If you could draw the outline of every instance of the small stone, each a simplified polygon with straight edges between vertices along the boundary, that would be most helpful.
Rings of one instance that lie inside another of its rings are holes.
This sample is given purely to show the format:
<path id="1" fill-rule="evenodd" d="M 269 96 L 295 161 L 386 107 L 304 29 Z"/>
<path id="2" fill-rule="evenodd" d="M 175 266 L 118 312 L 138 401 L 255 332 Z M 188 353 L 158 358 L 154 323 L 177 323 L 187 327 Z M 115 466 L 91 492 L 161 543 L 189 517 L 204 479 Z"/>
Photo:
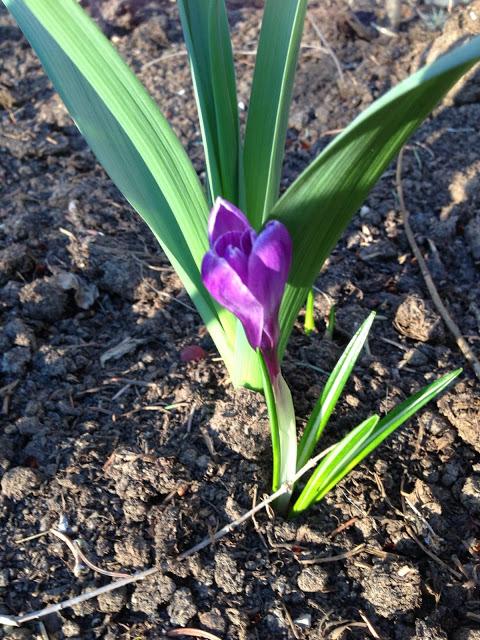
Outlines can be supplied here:
<path id="1" fill-rule="evenodd" d="M 303 613 L 294 620 L 294 623 L 298 626 L 302 628 L 311 628 L 312 618 L 311 614 L 307 613 Z"/>
<path id="2" fill-rule="evenodd" d="M 125 605 L 127 601 L 127 597 L 125 588 L 122 588 L 112 591 L 100 594 L 97 598 L 99 610 L 105 613 L 115 613 L 121 611 Z"/>
<path id="3" fill-rule="evenodd" d="M 480 515 L 480 476 L 476 475 L 472 475 L 466 479 L 465 483 L 464 483 L 460 497 L 461 502 L 472 516 L 476 516 Z"/>
<path id="4" fill-rule="evenodd" d="M 8 586 L 9 582 L 9 572 L 7 569 L 4 569 L 0 570 L 0 588 L 4 588 Z"/>
<path id="5" fill-rule="evenodd" d="M 175 592 L 176 586 L 172 579 L 159 572 L 137 584 L 131 598 L 132 608 L 136 611 L 140 611 L 152 616 L 156 614 L 159 606 L 169 602 Z"/>
<path id="6" fill-rule="evenodd" d="M 61 289 L 54 278 L 45 278 L 40 280 L 36 280 L 23 286 L 19 295 L 19 299 L 22 304 L 25 315 L 33 319 L 52 323 L 62 318 L 66 311 L 68 300 L 67 294 Z"/>
<path id="7" fill-rule="evenodd" d="M 227 553 L 219 553 L 216 558 L 215 577 L 215 581 L 218 587 L 222 589 L 226 593 L 232 594 L 241 592 L 243 588 L 244 576 L 245 576 L 244 571 L 239 570 L 234 560 Z"/>
<path id="8" fill-rule="evenodd" d="M 192 594 L 188 588 L 180 588 L 175 593 L 167 609 L 170 620 L 172 624 L 181 626 L 186 625 L 197 612 L 197 608 L 193 601 Z"/>
<path id="9" fill-rule="evenodd" d="M 8 498 L 15 500 L 20 500 L 29 495 L 41 484 L 41 476 L 35 471 L 29 468 L 21 467 L 15 467 L 5 472 L 2 478 L 1 485 L 2 493 Z"/>
<path id="10" fill-rule="evenodd" d="M 328 580 L 328 574 L 324 569 L 317 565 L 313 565 L 302 570 L 302 571 L 298 577 L 297 582 L 299 589 L 305 592 L 324 592 L 327 590 Z"/>

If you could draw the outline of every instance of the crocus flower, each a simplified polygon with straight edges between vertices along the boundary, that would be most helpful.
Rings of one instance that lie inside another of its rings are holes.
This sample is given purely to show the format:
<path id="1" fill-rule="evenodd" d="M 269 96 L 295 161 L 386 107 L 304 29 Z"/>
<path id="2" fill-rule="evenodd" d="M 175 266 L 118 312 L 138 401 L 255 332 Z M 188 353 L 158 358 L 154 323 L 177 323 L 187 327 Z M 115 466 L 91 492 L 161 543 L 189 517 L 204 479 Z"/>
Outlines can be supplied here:
<path id="1" fill-rule="evenodd" d="M 208 226 L 210 249 L 204 257 L 202 264 L 202 278 L 205 286 L 213 298 L 234 314 L 242 322 L 249 344 L 255 349 L 259 348 L 263 355 L 272 380 L 279 374 L 277 351 L 279 335 L 278 314 L 291 263 L 292 251 L 292 242 L 288 231 L 282 223 L 272 220 L 257 234 L 242 211 L 229 202 L 218 197 L 210 214 Z"/>

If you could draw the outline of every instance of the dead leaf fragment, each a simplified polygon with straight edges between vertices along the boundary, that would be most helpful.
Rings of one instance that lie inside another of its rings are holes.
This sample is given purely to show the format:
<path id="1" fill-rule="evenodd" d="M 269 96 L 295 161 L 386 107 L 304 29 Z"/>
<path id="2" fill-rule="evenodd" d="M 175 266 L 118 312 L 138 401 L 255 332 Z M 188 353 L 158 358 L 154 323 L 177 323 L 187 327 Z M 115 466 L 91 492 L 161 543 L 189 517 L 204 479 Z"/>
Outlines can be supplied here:
<path id="1" fill-rule="evenodd" d="M 105 366 L 106 362 L 110 360 L 114 360 L 118 359 L 124 355 L 131 352 L 135 351 L 137 347 L 146 341 L 142 339 L 135 339 L 128 336 L 119 343 L 113 347 L 104 352 L 100 357 L 100 363 L 102 367 Z"/>

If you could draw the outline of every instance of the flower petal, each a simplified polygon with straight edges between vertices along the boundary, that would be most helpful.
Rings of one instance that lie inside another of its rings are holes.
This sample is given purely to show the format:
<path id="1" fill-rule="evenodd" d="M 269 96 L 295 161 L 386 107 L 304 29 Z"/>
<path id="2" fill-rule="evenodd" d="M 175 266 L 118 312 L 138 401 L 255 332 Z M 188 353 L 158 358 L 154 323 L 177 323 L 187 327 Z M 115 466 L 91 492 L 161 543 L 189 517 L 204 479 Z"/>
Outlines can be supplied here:
<path id="1" fill-rule="evenodd" d="M 288 231 L 284 225 L 277 221 L 270 221 L 257 237 L 253 245 L 248 267 L 248 285 L 254 296 L 265 308 L 266 321 L 272 316 L 276 317 L 283 294 L 291 264 L 292 254 L 292 242 Z"/>
<path id="2" fill-rule="evenodd" d="M 261 345 L 264 319 L 264 311 L 262 306 L 243 282 L 238 274 L 227 260 L 216 255 L 213 251 L 209 251 L 204 257 L 202 263 L 202 279 L 205 286 L 213 298 L 234 314 L 242 323 L 249 343 L 255 349 Z"/>
<path id="3" fill-rule="evenodd" d="M 227 232 L 236 231 L 243 232 L 252 228 L 243 212 L 231 203 L 223 198 L 217 197 L 217 198 L 211 211 L 208 223 L 208 233 L 211 246 L 217 241 L 220 236 Z"/>

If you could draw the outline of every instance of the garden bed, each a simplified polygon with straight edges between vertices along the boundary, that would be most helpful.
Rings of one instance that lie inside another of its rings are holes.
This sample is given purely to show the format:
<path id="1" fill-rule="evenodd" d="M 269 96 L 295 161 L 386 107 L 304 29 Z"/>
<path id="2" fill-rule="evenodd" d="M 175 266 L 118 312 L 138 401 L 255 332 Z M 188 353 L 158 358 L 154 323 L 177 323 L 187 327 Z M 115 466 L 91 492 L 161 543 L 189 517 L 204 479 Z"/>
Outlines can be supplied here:
<path id="1" fill-rule="evenodd" d="M 300 317 L 288 348 L 284 368 L 299 416 L 307 416 L 342 348 L 371 309 L 379 311 L 369 342 L 323 439 L 326 447 L 373 411 L 385 411 L 430 380 L 461 365 L 466 369 L 457 384 L 385 443 L 305 517 L 293 522 L 274 520 L 264 511 L 213 546 L 181 562 L 175 557 L 245 511 L 268 492 L 271 463 L 267 411 L 259 394 L 233 390 L 213 345 L 172 268 L 145 227 L 99 167 L 48 82 L 40 64 L 4 9 L 0 9 L 0 295 L 2 360 L 0 454 L 0 616 L 43 608 L 106 583 L 111 579 L 91 571 L 74 572 L 72 551 L 55 536 L 29 537 L 63 523 L 94 564 L 107 571 L 129 573 L 157 564 L 162 570 L 150 578 L 41 619 L 49 638 L 156 638 L 177 627 L 201 628 L 225 639 L 303 638 L 307 640 L 365 638 L 474 640 L 480 638 L 480 607 L 475 591 L 480 548 L 480 393 L 478 383 L 431 302 L 404 232 L 395 191 L 395 166 L 388 170 L 353 221 L 316 282 L 316 333 L 306 337 Z M 341 0 L 310 3 L 290 119 L 283 186 L 287 185 L 351 118 L 391 86 L 480 25 L 480 0 L 454 9 L 440 30 L 408 5 L 396 36 L 371 25 L 387 25 L 383 9 L 367 0 L 356 14 Z M 475 77 L 434 113 L 404 150 L 403 187 L 413 229 L 441 295 L 473 350 L 479 353 L 480 303 L 479 258 L 480 81 Z M 182 141 L 202 177 L 202 148 L 189 71 L 174 3 L 103 1 L 101 25 L 150 90 Z M 262 2 L 229 2 L 242 110 L 247 108 Z M 37 638 L 42 630 L 34 623 L 18 629 L 3 628 L 0 637 Z M 325 336 L 325 324 L 332 303 L 337 309 L 333 340 Z M 313 24 L 320 28 L 337 58 L 323 48 Z"/>

